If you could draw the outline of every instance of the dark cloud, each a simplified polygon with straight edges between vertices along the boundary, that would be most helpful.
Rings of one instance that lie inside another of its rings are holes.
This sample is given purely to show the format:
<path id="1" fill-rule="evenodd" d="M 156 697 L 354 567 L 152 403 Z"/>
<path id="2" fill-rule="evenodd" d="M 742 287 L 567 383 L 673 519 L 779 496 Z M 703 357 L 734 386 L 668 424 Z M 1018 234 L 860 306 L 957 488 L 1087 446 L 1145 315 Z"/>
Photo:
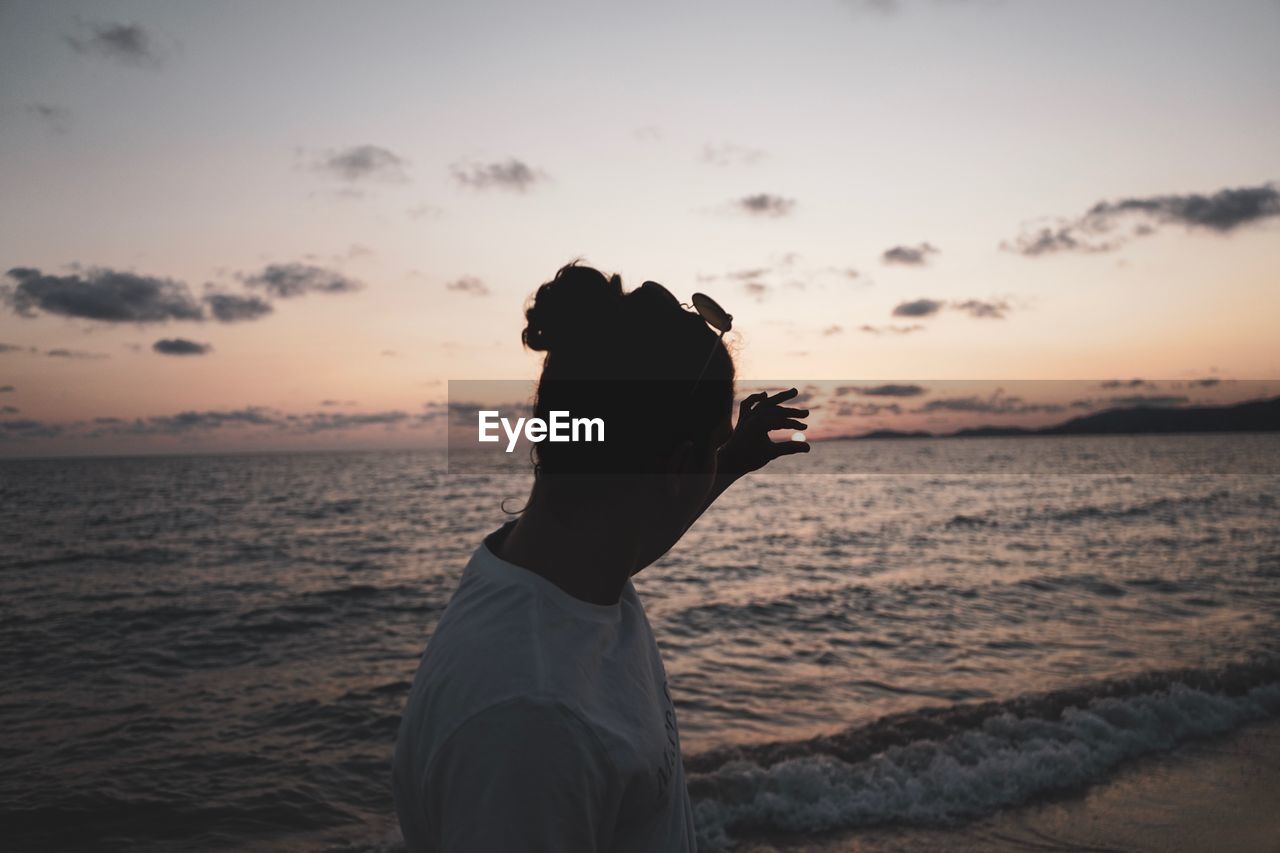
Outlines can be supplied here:
<path id="1" fill-rule="evenodd" d="M 12 393 L 16 392 L 16 387 L 10 384 L 0 385 L 0 393 Z"/>
<path id="2" fill-rule="evenodd" d="M 742 285 L 743 290 L 753 297 L 759 300 L 763 299 L 769 289 L 767 285 L 757 281 L 745 281 Z"/>
<path id="3" fill-rule="evenodd" d="M 1100 383 L 1098 387 L 1105 389 L 1134 388 L 1144 388 L 1155 389 L 1157 385 L 1142 379 L 1130 379 L 1128 380 L 1107 380 Z"/>
<path id="4" fill-rule="evenodd" d="M 752 215 L 774 217 L 780 217 L 790 214 L 796 203 L 794 199 L 789 199 L 776 195 L 765 193 L 760 193 L 744 197 L 734 202 L 735 206 Z"/>
<path id="5" fill-rule="evenodd" d="M 473 296 L 483 297 L 490 294 L 490 290 L 481 279 L 474 276 L 464 276 L 446 284 L 446 289 L 452 291 L 466 293 Z"/>
<path id="6" fill-rule="evenodd" d="M 1247 224 L 1271 217 L 1280 216 L 1280 192 L 1270 183 L 1259 186 L 1223 189 L 1211 195 L 1192 194 L 1155 196 L 1142 198 L 1127 198 L 1116 201 L 1096 203 L 1086 214 L 1086 218 L 1106 220 L 1132 213 L 1150 217 L 1157 223 L 1173 223 L 1225 233 Z"/>
<path id="7" fill-rule="evenodd" d="M 855 394 L 863 396 L 890 397 L 899 397 L 903 398 L 919 396 L 927 393 L 927 389 L 921 386 L 913 384 L 891 384 L 886 384 L 867 386 L 840 386 L 835 389 L 836 396 L 846 396 L 850 394 Z"/>
<path id="8" fill-rule="evenodd" d="M 143 67 L 160 67 L 164 61 L 163 53 L 154 37 L 142 26 L 130 23 L 83 24 L 79 33 L 65 37 L 66 42 L 78 53 L 99 56 L 126 64 Z"/>
<path id="9" fill-rule="evenodd" d="M 203 309 L 184 282 L 103 268 L 62 276 L 44 274 L 37 268 L 14 267 L 4 275 L 16 284 L 0 285 L 0 300 L 21 316 L 34 317 L 38 311 L 58 315 L 107 322 L 160 322 L 168 320 L 203 320 Z"/>
<path id="10" fill-rule="evenodd" d="M 0 414 L 19 414 L 20 410 L 16 407 L 10 405 L 6 405 L 0 408 Z"/>
<path id="11" fill-rule="evenodd" d="M 151 348 L 158 354 L 182 356 L 205 355 L 213 349 L 209 343 L 201 343 L 182 338 L 169 338 L 156 341 Z"/>
<path id="12" fill-rule="evenodd" d="M 902 302 L 893 309 L 892 315 L 899 317 L 928 317 L 936 314 L 945 306 L 941 301 L 925 298 Z"/>
<path id="13" fill-rule="evenodd" d="M 396 410 L 371 413 L 312 413 L 302 416 L 296 416 L 295 422 L 304 432 L 317 432 L 352 429 L 377 425 L 389 426 L 404 423 L 411 418 L 406 412 Z"/>
<path id="14" fill-rule="evenodd" d="M 290 298 L 312 293 L 344 293 L 357 291 L 363 287 L 362 283 L 336 271 L 313 265 L 296 263 L 271 264 L 258 273 L 247 275 L 242 274 L 240 278 L 247 286 L 260 288 L 276 298 Z"/>
<path id="15" fill-rule="evenodd" d="M 859 327 L 859 331 L 870 334 L 880 335 L 887 333 L 898 335 L 904 335 L 924 330 L 926 327 L 920 324 L 902 325 L 891 325 L 875 326 L 868 324 L 864 324 Z"/>
<path id="16" fill-rule="evenodd" d="M 456 163 L 451 166 L 451 172 L 454 178 L 460 185 L 480 190 L 495 188 L 524 192 L 537 183 L 546 180 L 547 176 L 542 170 L 534 168 L 515 158 L 510 158 L 504 162 L 493 162 L 485 164 L 472 162 L 468 164 Z"/>
<path id="17" fill-rule="evenodd" d="M 1063 251 L 1096 252 L 1110 251 L 1120 245 L 1115 242 L 1085 235 L 1076 227 L 1071 225 L 1059 225 L 1052 227 L 1041 227 L 1018 236 L 1012 243 L 1005 242 L 1000 245 L 1002 249 L 1031 257 Z"/>
<path id="18" fill-rule="evenodd" d="M 998 390 L 990 396 L 985 398 L 974 396 L 943 398 L 928 401 L 914 411 L 920 413 L 941 412 L 976 413 L 994 415 L 1053 413 L 1063 412 L 1066 407 L 1058 404 L 1048 404 L 1030 403 L 1017 396 L 1009 396 Z"/>
<path id="19" fill-rule="evenodd" d="M 838 405 L 835 411 L 836 417 L 870 417 L 885 414 L 899 415 L 903 411 L 901 406 L 895 402 L 887 404 L 860 402 L 846 402 Z"/>
<path id="20" fill-rule="evenodd" d="M 923 242 L 915 246 L 899 245 L 886 250 L 882 253 L 882 262 L 886 264 L 917 266 L 926 264 L 929 255 L 940 253 L 939 249 L 927 242 Z"/>
<path id="21" fill-rule="evenodd" d="M 65 428 L 60 424 L 38 421 L 30 419 L 12 419 L 8 420 L 0 420 L 0 438 L 44 438 L 55 437 L 62 434 Z"/>
<path id="22" fill-rule="evenodd" d="M 46 357 L 68 359 L 103 359 L 110 358 L 107 354 L 61 348 L 46 349 L 42 352 L 36 346 L 23 346 L 0 343 L 0 354 L 18 352 L 35 355 L 42 355 Z"/>
<path id="23" fill-rule="evenodd" d="M 700 158 L 702 162 L 718 166 L 725 166 L 735 164 L 754 164 L 767 155 L 764 151 L 730 143 L 725 143 L 720 145 L 704 144 Z"/>
<path id="24" fill-rule="evenodd" d="M 1010 307 L 1006 301 L 984 301 L 973 299 L 952 302 L 950 306 L 953 310 L 963 311 L 975 318 L 986 318 L 1003 319 Z"/>
<path id="25" fill-rule="evenodd" d="M 67 125 L 70 113 L 64 108 L 44 103 L 29 103 L 24 106 L 27 113 L 34 116 L 46 126 L 51 131 L 59 134 L 67 132 Z"/>
<path id="26" fill-rule="evenodd" d="M 211 293 L 204 297 L 214 318 L 225 323 L 254 320 L 271 313 L 274 309 L 271 303 L 259 296 L 219 293 Z"/>
<path id="27" fill-rule="evenodd" d="M 345 401 L 333 399 L 328 399 L 320 401 L 319 405 L 323 407 L 346 406 L 352 406 L 357 405 L 357 402 L 353 400 L 347 400 Z"/>
<path id="28" fill-rule="evenodd" d="M 1086 252 L 1110 251 L 1121 246 L 1129 239 L 1154 233 L 1159 226 L 1175 225 L 1222 234 L 1280 215 L 1280 193 L 1272 182 L 1251 187 L 1226 188 L 1211 194 L 1172 194 L 1142 197 L 1133 197 L 1098 202 L 1075 220 L 1060 220 L 1051 227 L 1037 227 L 1001 244 L 1001 248 L 1031 257 L 1065 251 Z M 1118 232 L 1122 222 L 1138 220 L 1126 235 Z"/>
<path id="29" fill-rule="evenodd" d="M 406 169 L 408 161 L 384 147 L 368 144 L 350 147 L 326 154 L 315 163 L 315 168 L 348 182 L 358 182 L 370 180 L 382 180 L 398 182 L 407 180 Z"/>

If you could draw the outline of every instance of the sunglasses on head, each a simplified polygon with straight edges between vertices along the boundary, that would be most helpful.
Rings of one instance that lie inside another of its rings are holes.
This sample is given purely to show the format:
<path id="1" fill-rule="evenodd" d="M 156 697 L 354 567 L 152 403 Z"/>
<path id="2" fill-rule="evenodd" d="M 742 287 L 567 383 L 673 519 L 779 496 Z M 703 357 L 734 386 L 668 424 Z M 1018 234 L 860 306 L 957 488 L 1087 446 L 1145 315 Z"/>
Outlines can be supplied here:
<path id="1" fill-rule="evenodd" d="M 719 337 L 714 344 L 695 381 L 691 393 L 695 390 L 708 367 L 716 351 L 716 346 L 727 332 L 732 329 L 732 315 L 728 314 L 721 306 L 710 297 L 701 293 L 695 293 L 692 297 L 693 306 L 701 317 L 711 326 L 719 332 Z"/>

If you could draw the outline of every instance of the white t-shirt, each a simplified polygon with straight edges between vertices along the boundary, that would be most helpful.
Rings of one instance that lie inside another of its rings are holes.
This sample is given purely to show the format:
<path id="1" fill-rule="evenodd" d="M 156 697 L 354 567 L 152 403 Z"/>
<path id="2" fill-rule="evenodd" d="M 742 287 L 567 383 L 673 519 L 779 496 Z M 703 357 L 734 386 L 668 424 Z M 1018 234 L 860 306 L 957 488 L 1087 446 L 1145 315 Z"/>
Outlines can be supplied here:
<path id="1" fill-rule="evenodd" d="M 597 605 L 575 598 L 541 576 L 496 557 L 487 543 L 510 529 L 510 523 L 489 536 L 474 552 L 421 660 L 401 722 L 393 767 L 393 790 L 403 836 L 410 851 L 445 851 L 449 853 L 599 851 L 677 853 L 696 850 L 693 817 L 684 775 L 675 718 L 662 661 L 638 595 L 629 579 L 617 605 Z"/>

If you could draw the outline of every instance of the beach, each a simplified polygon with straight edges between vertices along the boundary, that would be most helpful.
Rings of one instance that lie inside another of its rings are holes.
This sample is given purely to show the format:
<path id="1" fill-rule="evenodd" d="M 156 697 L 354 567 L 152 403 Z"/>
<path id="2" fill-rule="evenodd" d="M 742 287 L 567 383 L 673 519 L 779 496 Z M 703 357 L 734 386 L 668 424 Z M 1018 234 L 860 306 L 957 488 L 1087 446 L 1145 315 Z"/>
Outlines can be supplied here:
<path id="1" fill-rule="evenodd" d="M 946 829 L 882 829 L 836 834 L 824 839 L 801 842 L 775 839 L 742 849 L 754 853 L 781 851 L 788 853 L 902 853 L 919 850 L 984 851 L 1171 851 L 1232 851 L 1268 853 L 1280 848 L 1280 721 L 1254 724 L 1223 736 L 1186 744 L 1171 752 L 1149 755 L 1121 768 L 1111 779 L 1085 790 L 1026 807 L 1002 812 L 975 822 Z"/>

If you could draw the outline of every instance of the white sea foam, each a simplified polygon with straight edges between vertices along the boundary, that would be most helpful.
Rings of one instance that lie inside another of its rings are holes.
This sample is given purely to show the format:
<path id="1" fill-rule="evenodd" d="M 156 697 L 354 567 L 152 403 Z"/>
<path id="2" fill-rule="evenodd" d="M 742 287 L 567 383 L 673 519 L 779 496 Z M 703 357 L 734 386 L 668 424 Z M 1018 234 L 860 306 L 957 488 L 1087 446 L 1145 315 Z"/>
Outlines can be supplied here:
<path id="1" fill-rule="evenodd" d="M 1102 698 L 1064 711 L 1059 719 L 1019 718 L 1008 712 L 988 719 L 979 727 L 937 741 L 925 740 L 890 748 L 854 765 L 820 754 L 791 759 L 766 768 L 744 761 L 731 762 L 697 778 L 697 787 L 705 793 L 694 801 L 700 849 L 722 849 L 733 845 L 735 836 L 761 831 L 803 833 L 886 823 L 943 824 L 1023 803 L 1038 795 L 1094 783 L 1122 761 L 1146 753 L 1167 749 L 1190 738 L 1225 732 L 1244 723 L 1280 713 L 1280 683 L 1268 683 L 1239 696 L 1205 692 L 1176 683 L 1164 691 L 1121 698 Z"/>

